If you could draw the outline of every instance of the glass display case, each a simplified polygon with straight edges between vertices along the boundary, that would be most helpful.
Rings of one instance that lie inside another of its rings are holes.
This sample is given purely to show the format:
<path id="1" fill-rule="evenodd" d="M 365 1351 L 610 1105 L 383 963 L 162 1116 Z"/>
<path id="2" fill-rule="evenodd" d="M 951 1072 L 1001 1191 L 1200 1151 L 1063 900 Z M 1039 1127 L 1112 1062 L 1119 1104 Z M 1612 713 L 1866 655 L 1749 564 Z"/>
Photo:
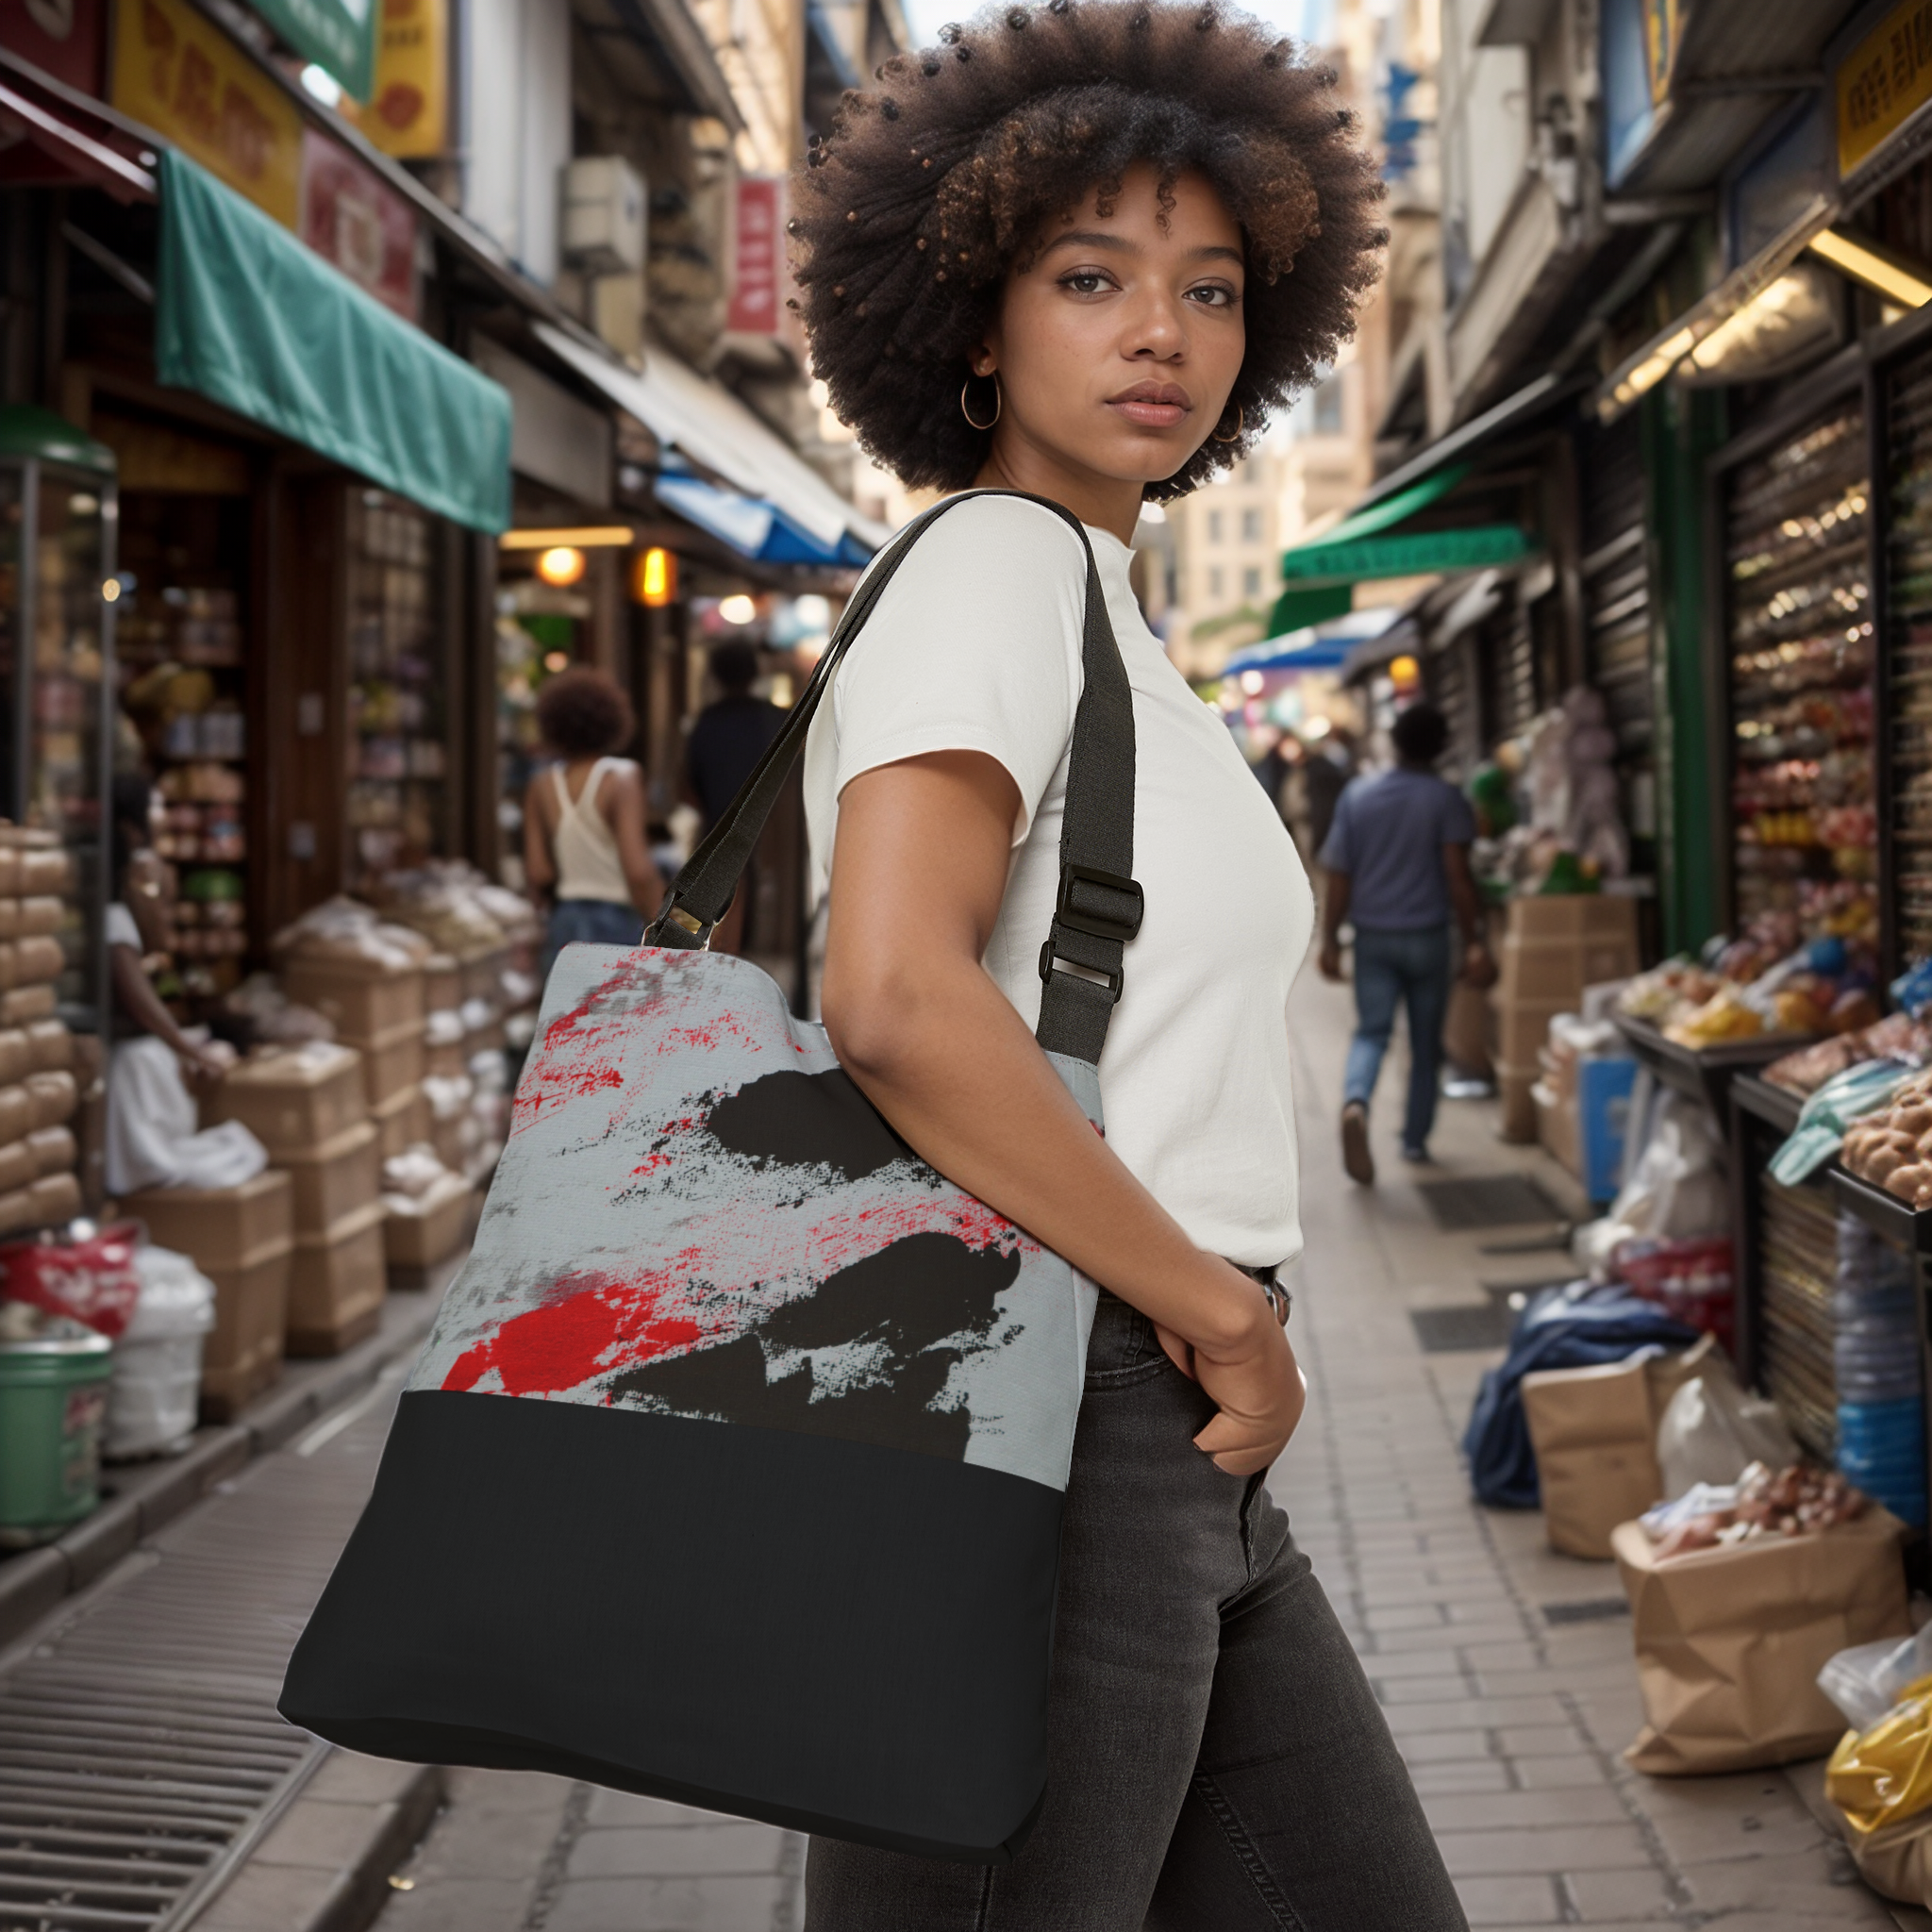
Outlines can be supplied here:
<path id="1" fill-rule="evenodd" d="M 106 801 L 110 774 L 114 604 L 121 592 L 116 558 L 117 500 L 114 455 L 50 411 L 0 409 L 0 811 L 21 824 L 57 833 L 71 857 L 73 882 L 60 934 L 66 963 L 57 988 L 59 1014 L 75 1031 L 99 1032 L 107 1007 L 106 960 L 102 934 L 110 872 Z"/>

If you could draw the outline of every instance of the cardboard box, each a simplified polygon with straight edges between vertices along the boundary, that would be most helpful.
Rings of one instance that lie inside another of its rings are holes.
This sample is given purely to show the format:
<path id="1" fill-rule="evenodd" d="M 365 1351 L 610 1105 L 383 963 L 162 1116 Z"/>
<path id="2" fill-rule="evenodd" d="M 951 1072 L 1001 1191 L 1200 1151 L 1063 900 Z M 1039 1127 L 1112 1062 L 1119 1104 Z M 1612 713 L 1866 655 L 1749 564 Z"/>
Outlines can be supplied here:
<path id="1" fill-rule="evenodd" d="M 439 953 L 431 956 L 425 965 L 424 974 L 425 1012 L 458 1008 L 463 1001 L 463 976 L 459 962 L 450 955 Z"/>
<path id="2" fill-rule="evenodd" d="M 1523 939 L 1507 937 L 1501 949 L 1496 994 L 1499 1006 L 1557 1002 L 1574 1010 L 1579 1008 L 1585 987 L 1632 976 L 1638 970 L 1638 953 L 1634 941 Z"/>
<path id="3" fill-rule="evenodd" d="M 376 1327 L 387 1289 L 384 1225 L 387 1210 L 379 1198 L 347 1215 L 320 1234 L 298 1234 L 294 1237 L 286 1321 L 285 1350 L 291 1357 L 334 1355 L 362 1340 Z"/>
<path id="4" fill-rule="evenodd" d="M 461 1175 L 452 1174 L 433 1184 L 426 1192 L 405 1208 L 399 1205 L 403 1197 L 387 1197 L 388 1213 L 384 1224 L 385 1252 L 391 1267 L 413 1271 L 432 1267 L 446 1259 L 469 1239 L 476 1204 L 475 1191 Z"/>
<path id="5" fill-rule="evenodd" d="M 122 1197 L 122 1211 L 144 1223 L 153 1244 L 186 1255 L 206 1274 L 244 1269 L 271 1248 L 290 1242 L 293 1233 L 293 1185 L 289 1172 L 272 1168 L 237 1187 L 212 1190 L 155 1188 Z"/>
<path id="6" fill-rule="evenodd" d="M 372 1108 L 421 1082 L 425 1070 L 424 1023 L 421 1019 L 404 1022 L 374 1036 L 363 1037 L 341 1033 L 339 1041 L 361 1054 L 365 1093 Z"/>
<path id="7" fill-rule="evenodd" d="M 234 1118 L 249 1127 L 275 1155 L 311 1150 L 369 1115 L 359 1054 L 336 1042 L 313 1042 L 298 1048 L 261 1050 L 229 1071 L 212 1096 L 203 1106 L 207 1124 Z"/>
<path id="8" fill-rule="evenodd" d="M 1537 1139 L 1538 1124 L 1533 1091 L 1541 1075 L 1537 1065 L 1518 1066 L 1500 1060 L 1495 1068 L 1500 1107 L 1499 1137 L 1506 1141 L 1517 1144 L 1533 1144 Z"/>
<path id="9" fill-rule="evenodd" d="M 417 967 L 398 968 L 344 958 L 310 958 L 291 954 L 282 968 L 283 988 L 290 1000 L 314 1008 L 330 1021 L 341 1038 L 375 1039 L 410 1022 L 420 1023 L 425 1014 L 423 970 Z"/>
<path id="10" fill-rule="evenodd" d="M 1561 1001 L 1527 1002 L 1509 1005 L 1497 1001 L 1497 1058 L 1515 1067 L 1537 1067 L 1540 1055 L 1548 1041 L 1550 1021 L 1560 1013 L 1574 1010 L 1574 1003 Z"/>
<path id="11" fill-rule="evenodd" d="M 1599 893 L 1518 897 L 1507 901 L 1506 939 L 1577 940 L 1623 941 L 1635 951 L 1638 943 L 1637 900 L 1626 895 Z"/>
<path id="12" fill-rule="evenodd" d="M 372 1118 L 352 1125 L 312 1149 L 284 1158 L 292 1188 L 292 1228 L 297 1235 L 318 1235 L 376 1200 L 380 1193 L 382 1151 L 378 1123 Z"/>
<path id="13" fill-rule="evenodd" d="M 1557 1093 L 1545 1080 L 1540 1079 L 1531 1090 L 1537 1115 L 1537 1141 L 1572 1176 L 1582 1179 L 1582 1165 L 1574 1098 Z"/>
<path id="14" fill-rule="evenodd" d="M 203 1420 L 218 1424 L 232 1420 L 249 1401 L 274 1384 L 281 1373 L 293 1240 L 287 1234 L 244 1254 L 235 1267 L 202 1268 L 215 1287 L 215 1324 L 204 1340 L 200 1407 Z"/>
<path id="15" fill-rule="evenodd" d="M 425 1048 L 425 1070 L 427 1074 L 442 1078 L 458 1077 L 468 1071 L 468 1049 L 464 1039 L 460 1035 L 454 1040 L 441 1041 Z"/>
<path id="16" fill-rule="evenodd" d="M 71 1070 L 75 1042 L 64 1023 L 57 1018 L 36 1021 L 23 1030 L 31 1072 L 56 1072 Z"/>
<path id="17" fill-rule="evenodd" d="M 429 1140 L 433 1114 L 420 1088 L 399 1091 L 371 1112 L 378 1130 L 380 1157 L 384 1161 L 402 1153 L 407 1147 Z"/>
<path id="18" fill-rule="evenodd" d="M 496 1011 L 505 1005 L 501 975 L 508 964 L 508 949 L 500 947 L 464 958 L 461 962 L 462 1000 L 483 999 Z"/>
<path id="19" fill-rule="evenodd" d="M 58 1004 L 54 986 L 50 981 L 38 984 L 15 987 L 0 994 L 0 1026 L 22 1026 L 31 1022 L 54 1016 Z"/>
<path id="20" fill-rule="evenodd" d="M 1862 1518 L 1828 1531 L 1787 1537 L 1776 1535 L 1658 1561 L 1641 1524 L 1627 1521 L 1612 1532 L 1612 1547 L 1631 1607 L 1638 1677 L 1647 1723 L 1624 1757 L 1635 1769 L 1656 1776 L 1743 1771 L 1822 1756 L 1842 1738 L 1846 1722 L 1815 1684 L 1823 1665 L 1840 1649 L 1911 1633 L 1901 1551 L 1906 1526 L 1874 1504 Z"/>

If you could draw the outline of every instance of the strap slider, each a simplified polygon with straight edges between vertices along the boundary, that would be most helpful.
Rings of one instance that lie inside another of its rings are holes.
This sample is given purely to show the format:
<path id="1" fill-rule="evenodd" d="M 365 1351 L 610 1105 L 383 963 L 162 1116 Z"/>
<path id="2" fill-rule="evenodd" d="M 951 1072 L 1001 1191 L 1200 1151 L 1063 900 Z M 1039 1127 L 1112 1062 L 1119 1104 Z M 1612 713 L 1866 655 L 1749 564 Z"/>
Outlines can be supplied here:
<path id="1" fill-rule="evenodd" d="M 1062 862 L 1056 922 L 1098 939 L 1126 942 L 1136 938 L 1144 917 L 1144 894 L 1138 881 L 1092 867 Z"/>
<path id="2" fill-rule="evenodd" d="M 1051 936 L 1043 942 L 1040 958 L 1040 974 L 1043 984 L 1050 983 L 1058 973 L 1064 977 L 1074 979 L 1108 993 L 1113 1006 L 1119 1004 L 1124 989 L 1124 974 L 1118 970 L 1108 972 L 1093 968 L 1058 953 Z"/>

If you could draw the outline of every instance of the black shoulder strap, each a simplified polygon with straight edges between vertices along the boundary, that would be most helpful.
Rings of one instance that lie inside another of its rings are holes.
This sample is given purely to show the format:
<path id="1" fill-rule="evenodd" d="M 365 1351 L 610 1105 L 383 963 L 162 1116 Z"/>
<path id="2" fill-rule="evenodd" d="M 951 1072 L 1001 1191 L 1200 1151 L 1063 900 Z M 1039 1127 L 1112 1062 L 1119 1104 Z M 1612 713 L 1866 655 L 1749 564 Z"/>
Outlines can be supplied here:
<path id="1" fill-rule="evenodd" d="M 703 948 L 729 906 L 741 876 L 841 662 L 914 542 L 941 515 L 974 496 L 1015 495 L 1056 512 L 1074 529 L 1088 558 L 1082 682 L 1071 746 L 1057 909 L 1041 958 L 1042 1001 L 1037 1037 L 1044 1049 L 1097 1063 L 1122 988 L 1124 946 L 1138 933 L 1142 914 L 1141 890 L 1132 877 L 1135 742 L 1130 688 L 1111 627 L 1091 544 L 1076 517 L 1058 504 L 1021 492 L 976 490 L 947 498 L 919 517 L 894 539 L 851 599 L 811 678 L 743 787 L 674 881 L 661 912 L 645 933 L 646 944 L 689 949 Z"/>

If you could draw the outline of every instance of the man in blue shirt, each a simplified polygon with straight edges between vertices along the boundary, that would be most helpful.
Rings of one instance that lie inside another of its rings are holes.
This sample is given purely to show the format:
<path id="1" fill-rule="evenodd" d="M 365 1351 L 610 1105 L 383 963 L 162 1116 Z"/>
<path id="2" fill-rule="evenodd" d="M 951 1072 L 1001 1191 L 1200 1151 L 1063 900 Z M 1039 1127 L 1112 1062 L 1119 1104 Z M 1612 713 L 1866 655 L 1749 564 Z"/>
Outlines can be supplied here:
<path id="1" fill-rule="evenodd" d="M 1341 979 L 1340 929 L 1352 917 L 1357 1024 L 1346 1063 L 1342 1127 L 1344 1165 L 1352 1179 L 1366 1186 L 1374 1180 L 1367 1113 L 1399 1005 L 1407 1006 L 1413 1065 L 1400 1146 L 1406 1160 L 1424 1162 L 1438 1098 L 1443 1024 L 1457 971 L 1481 987 L 1495 979 L 1468 856 L 1476 829 L 1471 808 L 1459 791 L 1432 772 L 1450 741 L 1447 721 L 1433 706 L 1417 702 L 1397 717 L 1391 734 L 1400 763 L 1393 770 L 1352 781 L 1341 795 L 1320 860 L 1327 874 L 1319 969 L 1330 980 Z M 1450 929 L 1452 915 L 1462 935 L 1459 962 Z"/>

